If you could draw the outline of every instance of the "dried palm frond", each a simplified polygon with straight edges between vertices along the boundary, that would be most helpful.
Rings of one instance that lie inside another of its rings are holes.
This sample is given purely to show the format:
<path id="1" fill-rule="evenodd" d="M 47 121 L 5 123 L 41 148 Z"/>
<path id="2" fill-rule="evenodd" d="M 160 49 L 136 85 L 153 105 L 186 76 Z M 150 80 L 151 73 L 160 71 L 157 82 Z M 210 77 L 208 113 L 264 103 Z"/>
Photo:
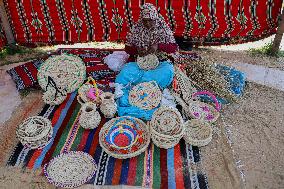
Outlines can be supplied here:
<path id="1" fill-rule="evenodd" d="M 214 64 L 215 63 L 210 60 L 199 60 L 201 61 L 197 61 L 190 63 L 192 64 L 187 64 L 186 68 L 186 72 L 190 79 L 199 87 L 203 90 L 207 90 L 213 93 L 217 96 L 223 98 L 224 98 L 230 101 L 235 101 L 237 100 L 237 96 L 231 92 L 230 88 L 230 84 L 225 80 L 224 75 L 220 74 L 216 68 L 215 68 Z"/>

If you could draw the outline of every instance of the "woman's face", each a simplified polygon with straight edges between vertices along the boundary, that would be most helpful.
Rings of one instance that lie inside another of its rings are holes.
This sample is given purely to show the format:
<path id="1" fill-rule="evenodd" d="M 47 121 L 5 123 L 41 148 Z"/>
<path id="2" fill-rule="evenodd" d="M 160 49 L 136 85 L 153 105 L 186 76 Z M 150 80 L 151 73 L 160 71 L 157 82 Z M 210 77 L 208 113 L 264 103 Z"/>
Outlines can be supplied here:
<path id="1" fill-rule="evenodd" d="M 145 28 L 150 29 L 154 27 L 155 25 L 155 20 L 148 18 L 143 18 L 142 21 Z"/>

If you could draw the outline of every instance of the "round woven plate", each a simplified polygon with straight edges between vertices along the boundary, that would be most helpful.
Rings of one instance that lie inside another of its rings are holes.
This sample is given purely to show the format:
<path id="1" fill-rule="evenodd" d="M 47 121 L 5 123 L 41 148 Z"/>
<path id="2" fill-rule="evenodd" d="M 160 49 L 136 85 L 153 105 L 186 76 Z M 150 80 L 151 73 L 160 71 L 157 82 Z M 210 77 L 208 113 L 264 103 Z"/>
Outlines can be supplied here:
<path id="1" fill-rule="evenodd" d="M 42 148 L 46 146 L 50 141 L 52 137 L 53 131 L 52 125 L 50 121 L 47 119 L 43 117 L 39 116 L 35 116 L 27 118 L 23 123 L 19 125 L 16 131 L 16 134 L 21 143 L 25 146 L 32 149 Z"/>
<path id="2" fill-rule="evenodd" d="M 158 85 L 155 81 L 151 81 L 149 82 L 144 82 L 137 85 L 133 87 L 131 91 L 129 93 L 129 103 L 134 106 L 136 106 L 142 109 L 149 110 L 156 108 L 160 103 L 162 98 L 162 93 Z"/>
<path id="3" fill-rule="evenodd" d="M 94 160 L 89 154 L 83 152 L 79 152 L 71 151 L 73 152 L 64 153 L 59 155 L 51 160 L 49 163 L 45 164 L 44 169 L 44 173 L 50 183 L 53 184 L 58 187 L 72 188 L 75 187 L 82 185 L 91 179 L 95 173 L 96 169 L 97 171 L 97 166 Z"/>
<path id="4" fill-rule="evenodd" d="M 199 146 L 199 147 L 207 145 L 212 139 L 212 137 L 213 131 L 211 127 L 208 123 L 201 120 L 195 119 L 187 121 L 184 125 L 185 127 L 184 137 L 183 135 L 183 137 L 186 142 L 193 145 L 194 146 Z"/>
<path id="5" fill-rule="evenodd" d="M 59 89 L 66 89 L 66 93 L 70 93 L 74 91 L 84 82 L 86 75 L 86 68 L 83 61 L 78 57 L 74 55 L 71 55 L 63 54 L 61 55 L 56 55 L 52 56 L 45 61 L 41 66 L 39 70 L 37 75 L 39 84 L 41 88 L 45 90 L 48 83 L 48 76 L 49 76 L 53 79 Z"/>
<path id="6" fill-rule="evenodd" d="M 142 120 L 133 117 L 126 116 L 122 117 L 114 118 L 106 123 L 101 130 L 99 136 L 99 141 L 101 146 L 105 152 L 112 156 L 116 158 L 123 159 L 130 158 L 136 156 L 145 151 L 148 146 L 150 142 L 150 135 L 148 127 Z"/>

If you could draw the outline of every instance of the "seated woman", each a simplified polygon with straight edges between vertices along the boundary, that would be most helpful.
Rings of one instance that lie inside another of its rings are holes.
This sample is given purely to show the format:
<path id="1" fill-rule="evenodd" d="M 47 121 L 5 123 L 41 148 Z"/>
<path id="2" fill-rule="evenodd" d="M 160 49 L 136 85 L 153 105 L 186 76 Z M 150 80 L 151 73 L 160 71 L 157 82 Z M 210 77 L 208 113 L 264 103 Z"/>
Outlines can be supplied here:
<path id="1" fill-rule="evenodd" d="M 175 41 L 173 33 L 159 14 L 154 5 L 146 2 L 141 8 L 140 18 L 131 30 L 127 37 L 126 47 L 125 48 L 127 53 L 131 55 L 132 61 L 138 56 L 142 57 L 151 54 L 156 54 L 160 52 L 173 53 L 178 50 L 178 46 Z M 146 110 L 130 105 L 128 99 L 128 94 L 132 87 L 140 83 L 145 82 L 155 81 L 161 90 L 167 88 L 172 82 L 174 75 L 173 65 L 169 62 L 165 61 L 160 63 L 156 69 L 150 70 L 143 70 L 139 68 L 136 62 L 131 62 L 125 65 L 116 78 L 116 86 L 121 85 L 123 96 L 120 97 L 117 102 L 118 106 L 118 115 L 121 116 L 127 115 L 148 120 L 150 120 L 153 113 L 156 109 Z"/>
<path id="2" fill-rule="evenodd" d="M 169 27 L 164 20 L 164 19 L 158 12 L 154 5 L 149 3 L 145 3 L 141 8 L 140 18 L 136 24 L 131 30 L 129 34 L 127 35 L 127 39 L 125 49 L 126 52 L 131 55 L 132 58 L 136 58 L 137 55 L 142 56 L 149 54 L 160 52 L 173 53 L 178 51 L 178 46 L 173 35 L 173 33 Z"/>

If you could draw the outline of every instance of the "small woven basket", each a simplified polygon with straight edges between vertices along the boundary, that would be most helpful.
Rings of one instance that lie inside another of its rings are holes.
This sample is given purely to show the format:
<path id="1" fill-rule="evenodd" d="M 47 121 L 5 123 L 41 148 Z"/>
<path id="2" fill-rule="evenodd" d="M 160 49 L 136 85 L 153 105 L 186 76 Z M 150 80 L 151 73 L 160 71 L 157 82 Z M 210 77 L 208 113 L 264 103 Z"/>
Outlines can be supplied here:
<path id="1" fill-rule="evenodd" d="M 194 119 L 200 119 L 207 122 L 212 123 L 213 123 L 219 118 L 220 114 L 214 107 L 206 103 L 205 103 L 198 101 L 191 101 L 189 104 L 188 108 L 190 113 L 190 117 Z"/>
<path id="2" fill-rule="evenodd" d="M 154 144 L 159 147 L 161 148 L 168 149 L 173 147 L 177 144 L 178 144 L 180 140 L 183 136 L 184 130 L 183 120 L 180 113 L 179 113 L 177 109 L 170 107 L 163 106 L 161 107 L 155 111 L 150 122 L 150 128 L 151 138 Z"/>
<path id="3" fill-rule="evenodd" d="M 103 94 L 102 92 L 101 98 L 101 102 L 102 100 L 100 107 L 101 112 L 103 113 L 106 118 L 113 118 L 115 115 L 117 111 L 117 105 L 114 99 L 114 94 L 113 94 L 109 92 L 104 92 Z"/>
<path id="4" fill-rule="evenodd" d="M 187 103 L 176 93 L 172 92 L 171 93 L 174 97 L 177 103 L 181 105 L 185 115 L 189 118 L 196 119 L 200 119 L 209 123 L 213 123 L 219 118 L 220 114 L 217 108 L 219 107 L 214 108 L 214 107 L 206 103 L 202 102 L 198 100 L 190 100 L 187 105 Z"/>
<path id="5" fill-rule="evenodd" d="M 16 134 L 21 143 L 25 146 L 32 149 L 36 149 L 45 147 L 50 141 L 52 138 L 53 130 L 51 122 L 47 119 L 43 117 L 39 116 L 34 116 L 28 118 L 22 123 L 19 125 L 16 131 Z"/>
<path id="6" fill-rule="evenodd" d="M 209 123 L 205 122 L 201 120 L 195 119 L 193 119 L 188 121 L 184 123 L 185 130 L 183 138 L 185 141 L 186 142 L 194 146 L 202 147 L 203 146 L 207 145 L 212 139 L 212 132 L 213 134 L 212 128 Z"/>
<path id="7" fill-rule="evenodd" d="M 86 129 L 92 129 L 96 128 L 100 124 L 101 118 L 101 117 L 98 111 L 96 110 L 97 108 L 95 104 L 90 102 L 88 102 L 84 104 L 83 105 L 81 108 L 81 113 L 79 122 L 80 126 L 81 126 Z"/>
<path id="8" fill-rule="evenodd" d="M 78 102 L 82 105 L 87 102 L 92 102 L 98 105 L 102 102 L 101 101 L 100 95 L 102 94 L 102 91 L 98 89 L 96 82 L 92 77 L 88 77 L 88 81 L 81 86 L 78 90 L 78 94 L 77 98 Z M 92 94 L 90 93 L 95 93 L 91 95 L 93 97 L 91 98 L 90 99 L 90 95 L 87 94 Z"/>
<path id="9" fill-rule="evenodd" d="M 156 69 L 159 65 L 160 64 L 159 60 L 157 56 L 153 54 L 149 54 L 149 55 L 142 57 L 137 57 L 137 64 L 140 69 L 147 70 L 151 70 Z"/>

